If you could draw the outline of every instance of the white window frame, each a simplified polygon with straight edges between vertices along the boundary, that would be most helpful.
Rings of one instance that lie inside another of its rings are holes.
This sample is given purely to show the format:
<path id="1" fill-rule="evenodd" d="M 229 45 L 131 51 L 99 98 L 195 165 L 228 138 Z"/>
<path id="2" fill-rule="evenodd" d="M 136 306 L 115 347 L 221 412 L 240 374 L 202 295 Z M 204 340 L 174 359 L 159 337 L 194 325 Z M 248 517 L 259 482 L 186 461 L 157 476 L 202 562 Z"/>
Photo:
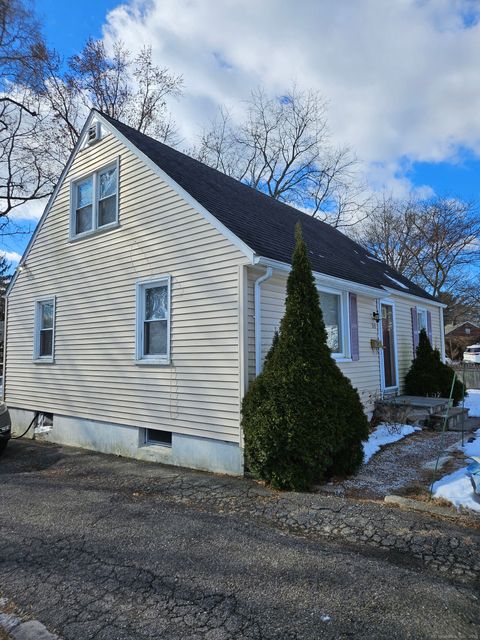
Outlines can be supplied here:
<path id="1" fill-rule="evenodd" d="M 317 283 L 316 288 L 319 293 L 327 293 L 336 295 L 340 297 L 340 303 L 339 307 L 340 311 L 340 322 L 342 349 L 340 352 L 332 352 L 331 354 L 334 359 L 338 361 L 351 361 L 350 331 L 349 328 L 349 315 L 348 292 L 323 286 Z"/>
<path id="2" fill-rule="evenodd" d="M 150 278 L 137 281 L 136 286 L 136 343 L 135 358 L 137 364 L 154 365 L 170 365 L 171 337 L 171 275 L 161 275 Z M 163 286 L 167 285 L 168 312 L 167 319 L 167 353 L 160 355 L 149 355 L 144 353 L 144 328 L 145 306 L 145 290 L 159 286 Z"/>
<path id="3" fill-rule="evenodd" d="M 120 166 L 119 157 L 113 162 L 109 163 L 92 172 L 78 177 L 71 180 L 70 185 L 70 227 L 69 236 L 71 241 L 90 236 L 119 226 L 119 190 Z M 99 175 L 105 171 L 116 167 L 116 203 L 115 220 L 105 225 L 98 226 L 99 206 Z M 76 233 L 77 192 L 77 185 L 82 182 L 92 178 L 92 228 L 82 233 Z"/>
<path id="4" fill-rule="evenodd" d="M 417 306 L 416 308 L 417 314 L 417 326 L 418 334 L 420 334 L 420 330 L 424 328 L 428 337 L 428 312 L 426 308 Z M 421 328 L 420 327 L 419 319 L 421 314 L 424 315 L 425 319 L 425 326 Z"/>
<path id="5" fill-rule="evenodd" d="M 56 323 L 56 297 L 53 295 L 46 295 L 35 299 L 34 304 L 34 338 L 33 361 L 39 363 L 53 363 L 55 356 L 55 345 Z M 51 355 L 41 356 L 40 353 L 40 342 L 41 320 L 41 305 L 45 303 L 53 303 L 52 341 L 52 351 Z"/>

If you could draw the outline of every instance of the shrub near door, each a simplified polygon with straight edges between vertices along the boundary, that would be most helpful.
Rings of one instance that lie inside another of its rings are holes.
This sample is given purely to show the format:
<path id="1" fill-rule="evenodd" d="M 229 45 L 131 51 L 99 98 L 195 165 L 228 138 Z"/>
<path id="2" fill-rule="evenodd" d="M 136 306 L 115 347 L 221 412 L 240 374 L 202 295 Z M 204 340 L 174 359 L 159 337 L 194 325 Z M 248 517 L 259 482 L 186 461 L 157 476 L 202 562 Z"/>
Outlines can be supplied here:
<path id="1" fill-rule="evenodd" d="M 416 352 L 416 356 L 405 378 L 405 394 L 429 397 L 439 397 L 448 398 L 451 390 L 454 373 L 453 369 L 441 361 L 440 354 L 437 349 L 433 349 L 426 331 L 422 329 L 419 336 L 419 342 Z M 458 405 L 466 391 L 464 384 L 456 378 L 453 390 L 452 397 L 454 405 Z"/>

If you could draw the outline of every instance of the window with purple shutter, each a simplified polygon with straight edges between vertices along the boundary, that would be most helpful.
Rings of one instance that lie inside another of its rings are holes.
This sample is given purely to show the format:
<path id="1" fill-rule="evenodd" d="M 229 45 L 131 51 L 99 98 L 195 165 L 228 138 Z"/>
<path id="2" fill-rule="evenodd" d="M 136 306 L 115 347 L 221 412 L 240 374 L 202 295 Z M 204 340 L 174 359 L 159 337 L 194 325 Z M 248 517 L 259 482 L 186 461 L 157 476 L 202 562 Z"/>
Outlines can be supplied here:
<path id="1" fill-rule="evenodd" d="M 351 357 L 353 361 L 359 361 L 359 334 L 358 321 L 357 298 L 356 294 L 349 293 L 349 305 L 350 327 L 350 341 Z"/>
<path id="2" fill-rule="evenodd" d="M 418 322 L 417 313 L 417 309 L 414 307 L 411 308 L 412 328 L 413 351 L 413 356 L 416 357 L 416 350 L 418 346 L 419 338 Z"/>

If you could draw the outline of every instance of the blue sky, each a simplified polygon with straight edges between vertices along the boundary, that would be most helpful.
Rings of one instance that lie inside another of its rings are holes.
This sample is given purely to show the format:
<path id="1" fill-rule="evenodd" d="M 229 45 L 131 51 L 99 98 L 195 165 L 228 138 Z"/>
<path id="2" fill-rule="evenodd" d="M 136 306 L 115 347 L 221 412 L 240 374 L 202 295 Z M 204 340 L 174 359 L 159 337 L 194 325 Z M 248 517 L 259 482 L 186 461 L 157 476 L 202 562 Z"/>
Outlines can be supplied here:
<path id="1" fill-rule="evenodd" d="M 44 24 L 44 33 L 49 43 L 66 57 L 71 56 L 82 48 L 83 44 L 88 37 L 100 38 L 102 34 L 102 28 L 108 12 L 119 4 L 118 0 L 82 0 L 82 2 L 60 2 L 56 0 L 36 0 L 35 5 L 38 13 Z"/>
<path id="2" fill-rule="evenodd" d="M 36 8 L 42 20 L 47 40 L 66 58 L 78 51 L 88 37 L 104 38 L 107 47 L 118 38 L 135 53 L 143 44 L 151 44 L 156 63 L 184 76 L 185 96 L 171 107 L 186 144 L 194 143 L 221 104 L 228 106 L 234 117 L 241 116 L 244 101 L 254 87 L 262 86 L 279 96 L 295 80 L 301 87 L 318 89 L 328 101 L 333 144 L 348 145 L 357 153 L 367 180 L 374 189 L 386 190 L 400 197 L 413 190 L 421 194 L 437 193 L 479 199 L 480 149 L 480 2 L 476 0 L 356 0 L 304 0 L 301 13 L 289 0 L 231 0 L 227 4 L 212 0 L 134 0 L 85 0 L 80 3 L 36 0 Z M 26 236 L 3 237 L 0 247 L 6 252 L 21 254 L 28 240 Z M 34 227 L 33 223 L 17 220 L 18 225 Z"/>

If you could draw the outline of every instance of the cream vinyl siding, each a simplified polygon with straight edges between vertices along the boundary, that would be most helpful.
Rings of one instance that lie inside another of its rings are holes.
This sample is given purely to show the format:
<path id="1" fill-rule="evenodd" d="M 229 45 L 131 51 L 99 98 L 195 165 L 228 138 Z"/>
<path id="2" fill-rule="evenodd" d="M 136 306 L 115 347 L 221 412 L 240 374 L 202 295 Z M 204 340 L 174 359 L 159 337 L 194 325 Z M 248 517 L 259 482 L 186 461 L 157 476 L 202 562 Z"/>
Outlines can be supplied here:
<path id="1" fill-rule="evenodd" d="M 113 136 L 109 134 L 103 140 L 79 152 L 35 241 L 9 297 L 6 367 L 6 399 L 10 406 L 127 425 L 154 428 L 239 443 L 240 370 L 239 365 L 239 267 L 247 261 L 240 251 Z M 69 242 L 70 206 L 70 182 L 111 163 L 118 158 L 119 162 L 119 227 Z M 135 287 L 137 280 L 171 275 L 171 365 L 137 365 L 135 359 Z M 34 300 L 45 295 L 56 295 L 55 364 L 33 363 Z"/>
<path id="2" fill-rule="evenodd" d="M 442 340 L 440 319 L 441 315 L 441 310 L 438 306 L 429 305 L 427 300 L 426 302 L 412 300 L 399 296 L 392 295 L 388 297 L 395 302 L 395 313 L 397 334 L 398 364 L 400 387 L 400 391 L 403 392 L 405 376 L 411 365 L 414 356 L 413 349 L 413 336 L 412 327 L 411 308 L 417 306 L 425 309 L 431 312 L 433 346 L 441 352 L 441 342 Z"/>
<path id="3" fill-rule="evenodd" d="M 377 337 L 377 328 L 372 319 L 372 314 L 376 307 L 376 299 L 357 295 L 358 315 L 360 360 L 353 362 L 337 362 L 343 373 L 349 377 L 353 385 L 358 391 L 366 412 L 372 411 L 374 402 L 379 396 L 380 390 L 380 372 L 378 352 L 371 349 L 370 340 Z M 276 275 L 262 284 L 261 290 L 262 312 L 262 358 L 264 358 L 270 347 L 275 330 L 279 328 L 280 322 L 284 312 L 286 292 L 286 276 L 280 276 Z M 248 294 L 249 308 L 249 334 L 248 338 L 249 350 L 248 366 L 250 379 L 255 378 L 254 293 L 254 282 L 265 270 L 249 269 L 249 290 Z"/>
<path id="4" fill-rule="evenodd" d="M 367 413 L 373 410 L 375 401 L 381 397 L 380 357 L 378 351 L 371 348 L 370 340 L 378 338 L 378 327 L 372 319 L 373 312 L 377 310 L 377 298 L 357 294 L 359 338 L 359 347 L 360 357 L 358 361 L 338 361 L 338 365 L 344 374 L 348 376 L 358 391 L 362 402 Z M 435 306 L 385 293 L 385 298 L 395 302 L 395 318 L 397 334 L 399 381 L 399 391 L 403 391 L 405 375 L 409 368 L 413 357 L 413 342 L 411 318 L 411 308 L 416 305 L 431 311 L 432 321 L 432 333 L 434 346 L 441 351 L 441 309 Z M 262 316 L 262 358 L 264 358 L 270 347 L 275 330 L 279 328 L 280 322 L 283 317 L 286 293 L 286 276 L 277 274 L 261 285 Z M 265 269 L 249 268 L 248 281 L 248 371 L 250 380 L 255 377 L 254 281 L 265 272 Z"/>

